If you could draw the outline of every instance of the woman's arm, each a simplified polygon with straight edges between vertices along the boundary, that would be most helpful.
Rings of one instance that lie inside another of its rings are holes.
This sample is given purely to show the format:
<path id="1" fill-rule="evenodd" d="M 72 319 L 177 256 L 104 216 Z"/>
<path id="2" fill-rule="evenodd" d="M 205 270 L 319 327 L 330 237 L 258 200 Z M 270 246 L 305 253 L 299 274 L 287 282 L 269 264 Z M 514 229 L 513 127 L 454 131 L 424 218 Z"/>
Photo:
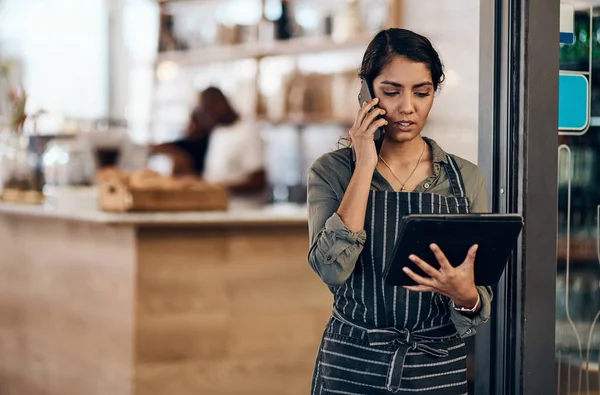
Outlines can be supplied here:
<path id="1" fill-rule="evenodd" d="M 327 177 L 328 172 L 321 162 L 317 161 L 310 169 L 308 175 L 308 212 L 309 234 L 311 245 L 308 256 L 309 263 L 313 269 L 328 286 L 341 286 L 350 276 L 357 260 L 362 251 L 366 238 L 365 230 L 351 231 L 336 212 L 340 206 L 340 202 L 334 190 L 328 182 Z"/>
<path id="2" fill-rule="evenodd" d="M 177 176 L 194 175 L 195 172 L 192 158 L 185 151 L 171 143 L 165 143 L 158 145 L 152 146 L 150 150 L 150 156 L 155 155 L 165 155 L 169 157 L 172 162 L 172 175 Z"/>
<path id="3" fill-rule="evenodd" d="M 349 132 L 356 158 L 355 169 L 340 202 L 338 196 L 327 181 L 328 177 L 335 173 L 335 166 L 325 166 L 323 157 L 309 169 L 308 187 L 309 224 L 311 243 L 309 254 L 309 262 L 325 283 L 331 286 L 342 285 L 350 276 L 366 240 L 364 224 L 372 176 L 378 160 L 374 140 L 374 133 L 388 122 L 384 119 L 374 120 L 378 116 L 386 112 L 380 108 L 370 111 L 379 101 L 375 99 L 361 107 L 353 126 Z"/>
<path id="4" fill-rule="evenodd" d="M 475 334 L 478 326 L 487 322 L 491 315 L 491 305 L 493 297 L 493 293 L 490 287 L 476 286 L 479 293 L 481 302 L 479 311 L 475 314 L 467 314 L 457 311 L 450 305 L 451 313 L 451 319 L 461 337 L 467 337 Z"/>

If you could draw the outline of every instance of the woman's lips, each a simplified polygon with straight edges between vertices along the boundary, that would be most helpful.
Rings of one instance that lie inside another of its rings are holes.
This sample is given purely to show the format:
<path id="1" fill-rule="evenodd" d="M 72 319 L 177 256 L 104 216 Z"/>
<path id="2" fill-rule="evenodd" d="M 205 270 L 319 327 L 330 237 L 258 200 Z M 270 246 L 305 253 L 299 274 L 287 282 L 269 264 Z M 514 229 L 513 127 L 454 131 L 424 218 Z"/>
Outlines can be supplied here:
<path id="1" fill-rule="evenodd" d="M 408 121 L 401 121 L 397 122 L 394 122 L 393 124 L 395 128 L 399 130 L 404 132 L 408 132 L 412 130 L 414 128 L 415 124 L 414 122 Z"/>

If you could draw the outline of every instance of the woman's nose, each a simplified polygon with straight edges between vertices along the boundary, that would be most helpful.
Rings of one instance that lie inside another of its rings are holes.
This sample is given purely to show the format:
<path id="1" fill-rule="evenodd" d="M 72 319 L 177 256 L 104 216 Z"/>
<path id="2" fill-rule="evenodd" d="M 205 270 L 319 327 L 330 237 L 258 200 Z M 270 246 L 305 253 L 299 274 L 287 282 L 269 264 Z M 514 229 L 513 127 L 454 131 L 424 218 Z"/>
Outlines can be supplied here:
<path id="1" fill-rule="evenodd" d="M 403 114 L 410 114 L 414 112 L 414 105 L 413 98 L 411 94 L 403 94 L 401 100 L 399 104 L 398 111 Z"/>

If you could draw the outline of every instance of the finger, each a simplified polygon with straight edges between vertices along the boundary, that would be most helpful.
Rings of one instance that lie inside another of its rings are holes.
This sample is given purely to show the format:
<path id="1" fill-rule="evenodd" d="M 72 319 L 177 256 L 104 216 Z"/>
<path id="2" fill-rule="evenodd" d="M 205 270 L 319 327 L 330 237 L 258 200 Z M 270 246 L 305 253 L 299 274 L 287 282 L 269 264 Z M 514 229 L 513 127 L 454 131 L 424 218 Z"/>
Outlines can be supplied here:
<path id="1" fill-rule="evenodd" d="M 478 246 L 479 245 L 475 244 L 469 250 L 465 259 L 463 263 L 463 265 L 472 266 L 474 263 L 476 257 L 477 249 L 478 251 Z"/>
<path id="2" fill-rule="evenodd" d="M 379 101 L 378 97 L 374 99 L 364 103 L 362 107 L 358 112 L 356 119 L 357 126 L 361 126 L 368 114 L 373 112 L 374 111 L 370 111 L 379 103 Z"/>
<path id="3" fill-rule="evenodd" d="M 368 102 L 363 102 L 362 106 L 361 107 L 357 113 L 354 124 L 355 127 L 359 127 L 361 125 L 362 121 L 363 120 L 366 113 L 365 111 L 364 113 L 365 108 L 368 104 Z"/>
<path id="4" fill-rule="evenodd" d="M 439 277 L 441 274 L 439 271 L 423 260 L 417 256 L 415 255 L 411 255 L 410 254 L 409 259 L 413 262 L 427 274 L 431 277 L 435 279 L 439 279 Z"/>
<path id="5" fill-rule="evenodd" d="M 369 127 L 375 120 L 378 116 L 382 116 L 387 112 L 384 110 L 379 108 L 375 108 L 366 116 L 361 126 L 362 130 L 367 130 Z"/>
<path id="6" fill-rule="evenodd" d="M 367 129 L 366 134 L 366 135 L 370 136 L 374 136 L 375 132 L 380 128 L 386 126 L 389 122 L 382 118 L 378 120 L 371 124 L 371 126 Z"/>
<path id="7" fill-rule="evenodd" d="M 375 98 L 368 102 L 364 103 L 363 107 L 359 110 L 355 123 L 356 126 L 362 125 L 363 122 L 366 116 L 373 107 L 379 102 L 379 98 Z"/>
<path id="8" fill-rule="evenodd" d="M 436 259 L 440 265 L 441 270 L 448 270 L 453 269 L 452 265 L 450 263 L 443 252 L 442 251 L 436 244 L 431 244 L 430 247 L 431 251 L 435 254 Z"/>
<path id="9" fill-rule="evenodd" d="M 423 277 L 413 272 L 410 268 L 404 266 L 403 270 L 409 277 L 419 285 L 421 285 L 429 287 L 433 287 L 434 283 L 435 282 L 431 279 Z"/>
<path id="10" fill-rule="evenodd" d="M 437 292 L 436 288 L 424 286 L 423 285 L 419 285 L 417 286 L 404 286 L 404 288 L 414 292 Z"/>

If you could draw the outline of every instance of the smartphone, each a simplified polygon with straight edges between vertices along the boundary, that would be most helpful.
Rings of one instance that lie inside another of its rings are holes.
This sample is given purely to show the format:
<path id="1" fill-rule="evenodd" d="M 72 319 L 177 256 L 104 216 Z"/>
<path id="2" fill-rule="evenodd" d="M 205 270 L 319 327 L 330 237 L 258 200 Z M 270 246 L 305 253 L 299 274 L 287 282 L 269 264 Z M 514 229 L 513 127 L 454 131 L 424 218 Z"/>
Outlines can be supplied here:
<path id="1" fill-rule="evenodd" d="M 372 100 L 373 95 L 368 83 L 363 79 L 361 81 L 361 89 L 358 95 L 358 99 L 360 107 L 362 108 L 363 104 Z M 383 128 L 379 128 L 374 135 L 374 140 L 379 140 L 383 133 Z M 353 146 L 352 151 L 353 160 L 356 161 L 356 156 Z M 379 116 L 374 119 L 376 120 L 380 118 Z M 372 108 L 378 108 L 377 105 Z"/>
<path id="2" fill-rule="evenodd" d="M 373 95 L 368 83 L 363 79 L 361 82 L 361 89 L 358 96 L 359 104 L 361 108 L 365 102 L 369 102 L 373 99 Z M 383 128 L 379 128 L 375 133 L 374 140 L 379 140 L 383 132 Z M 376 104 L 371 111 L 376 108 L 380 108 Z M 376 120 L 380 119 L 380 115 L 374 119 Z"/>

